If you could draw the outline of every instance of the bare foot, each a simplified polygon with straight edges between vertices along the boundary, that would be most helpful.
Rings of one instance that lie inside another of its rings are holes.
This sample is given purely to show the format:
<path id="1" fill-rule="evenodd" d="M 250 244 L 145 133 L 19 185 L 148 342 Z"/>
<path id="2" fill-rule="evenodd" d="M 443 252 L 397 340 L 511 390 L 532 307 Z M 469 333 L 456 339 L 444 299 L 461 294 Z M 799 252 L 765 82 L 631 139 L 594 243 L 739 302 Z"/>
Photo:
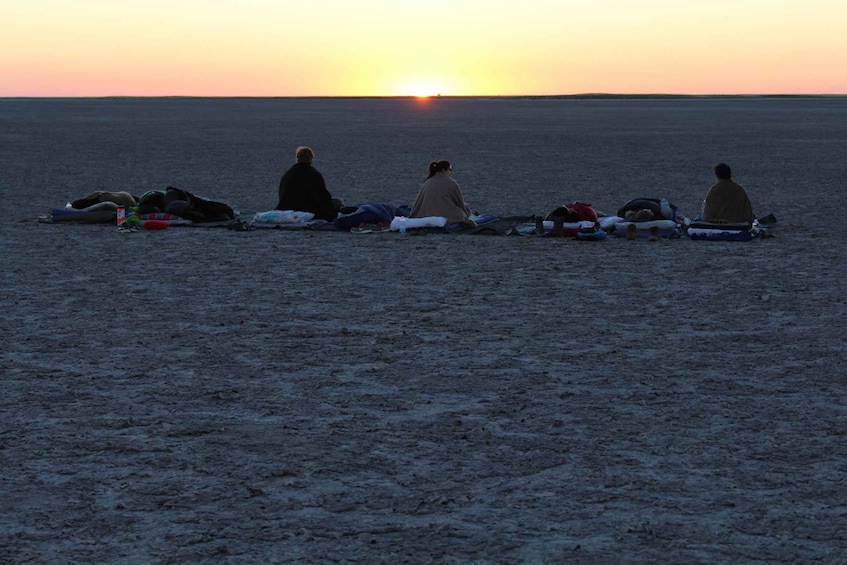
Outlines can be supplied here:
<path id="1" fill-rule="evenodd" d="M 651 241 L 658 241 L 659 239 L 659 228 L 657 227 L 653 227 L 649 229 L 650 234 L 648 240 Z"/>
<path id="2" fill-rule="evenodd" d="M 535 224 L 535 234 L 539 236 L 545 236 L 545 231 L 543 223 L 543 218 L 539 216 L 534 216 Z"/>
<path id="3" fill-rule="evenodd" d="M 564 216 L 553 216 L 553 229 L 550 235 L 557 237 L 564 237 Z"/>

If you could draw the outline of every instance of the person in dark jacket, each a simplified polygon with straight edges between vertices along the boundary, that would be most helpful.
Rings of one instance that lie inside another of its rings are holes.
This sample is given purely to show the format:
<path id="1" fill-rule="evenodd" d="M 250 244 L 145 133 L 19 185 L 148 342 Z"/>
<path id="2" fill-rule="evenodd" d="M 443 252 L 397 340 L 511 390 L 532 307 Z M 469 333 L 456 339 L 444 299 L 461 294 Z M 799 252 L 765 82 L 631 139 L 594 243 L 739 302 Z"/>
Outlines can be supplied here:
<path id="1" fill-rule="evenodd" d="M 714 170 L 717 181 L 709 190 L 704 201 L 701 216 L 703 221 L 715 223 L 752 223 L 754 216 L 750 199 L 744 188 L 733 180 L 730 167 L 724 163 L 719 163 Z"/>
<path id="2" fill-rule="evenodd" d="M 311 165 L 314 159 L 314 151 L 308 147 L 301 146 L 296 149 L 296 162 L 281 178 L 279 186 L 279 199 L 276 210 L 292 210 L 313 213 L 316 219 L 331 221 L 335 220 L 337 213 L 332 197 L 327 188 L 322 174 Z"/>

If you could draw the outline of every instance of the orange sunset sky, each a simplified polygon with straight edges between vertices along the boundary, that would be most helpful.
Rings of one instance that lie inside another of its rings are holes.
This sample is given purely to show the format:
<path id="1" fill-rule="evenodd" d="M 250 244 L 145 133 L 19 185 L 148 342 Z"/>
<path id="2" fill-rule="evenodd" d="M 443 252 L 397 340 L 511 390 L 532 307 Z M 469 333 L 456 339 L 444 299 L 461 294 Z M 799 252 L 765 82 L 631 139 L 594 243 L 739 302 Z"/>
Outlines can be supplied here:
<path id="1" fill-rule="evenodd" d="M 4 0 L 0 27 L 0 96 L 378 96 L 411 95 L 540 95 L 595 93 L 740 94 L 847 94 L 847 2 L 843 0 L 667 0 L 430 0 L 426 2 L 379 0 L 148 0 L 142 1 L 90 0 Z"/>

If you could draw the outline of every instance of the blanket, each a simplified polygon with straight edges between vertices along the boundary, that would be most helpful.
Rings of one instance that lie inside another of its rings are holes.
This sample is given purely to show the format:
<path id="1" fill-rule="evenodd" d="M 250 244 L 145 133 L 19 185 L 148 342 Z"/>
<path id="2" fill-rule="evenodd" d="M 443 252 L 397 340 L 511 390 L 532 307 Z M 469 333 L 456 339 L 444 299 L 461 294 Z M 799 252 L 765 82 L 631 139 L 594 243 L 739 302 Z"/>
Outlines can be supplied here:
<path id="1" fill-rule="evenodd" d="M 348 207 L 342 208 L 338 217 L 333 223 L 337 229 L 348 231 L 363 224 L 371 224 L 390 223 L 394 218 L 399 216 L 408 217 L 411 210 L 409 206 L 396 206 L 392 204 L 384 203 L 367 203 L 352 207 Z"/>
<path id="2" fill-rule="evenodd" d="M 329 223 L 321 219 L 315 219 L 314 213 L 289 210 L 271 210 L 264 212 L 259 212 L 254 215 L 250 223 L 251 227 L 258 228 L 306 229 L 325 225 Z"/>

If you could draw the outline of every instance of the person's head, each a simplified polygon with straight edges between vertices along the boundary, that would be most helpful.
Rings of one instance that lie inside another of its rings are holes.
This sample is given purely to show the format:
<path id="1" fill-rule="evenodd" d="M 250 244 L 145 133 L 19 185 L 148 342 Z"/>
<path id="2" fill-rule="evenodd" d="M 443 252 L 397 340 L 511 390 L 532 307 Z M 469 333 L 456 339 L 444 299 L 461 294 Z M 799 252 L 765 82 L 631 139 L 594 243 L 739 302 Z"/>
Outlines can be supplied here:
<path id="1" fill-rule="evenodd" d="M 427 178 L 431 178 L 433 176 L 437 173 L 445 171 L 452 172 L 452 167 L 449 161 L 443 160 L 438 161 L 432 161 L 429 165 L 428 170 L 428 174 Z"/>
<path id="2" fill-rule="evenodd" d="M 716 177 L 719 179 L 731 179 L 731 169 L 727 164 L 723 163 L 719 163 L 719 164 L 715 166 L 714 172 Z"/>
<path id="3" fill-rule="evenodd" d="M 311 165 L 314 159 L 314 153 L 312 149 L 308 147 L 304 146 L 299 146 L 296 151 L 296 163 L 303 164 Z"/>

